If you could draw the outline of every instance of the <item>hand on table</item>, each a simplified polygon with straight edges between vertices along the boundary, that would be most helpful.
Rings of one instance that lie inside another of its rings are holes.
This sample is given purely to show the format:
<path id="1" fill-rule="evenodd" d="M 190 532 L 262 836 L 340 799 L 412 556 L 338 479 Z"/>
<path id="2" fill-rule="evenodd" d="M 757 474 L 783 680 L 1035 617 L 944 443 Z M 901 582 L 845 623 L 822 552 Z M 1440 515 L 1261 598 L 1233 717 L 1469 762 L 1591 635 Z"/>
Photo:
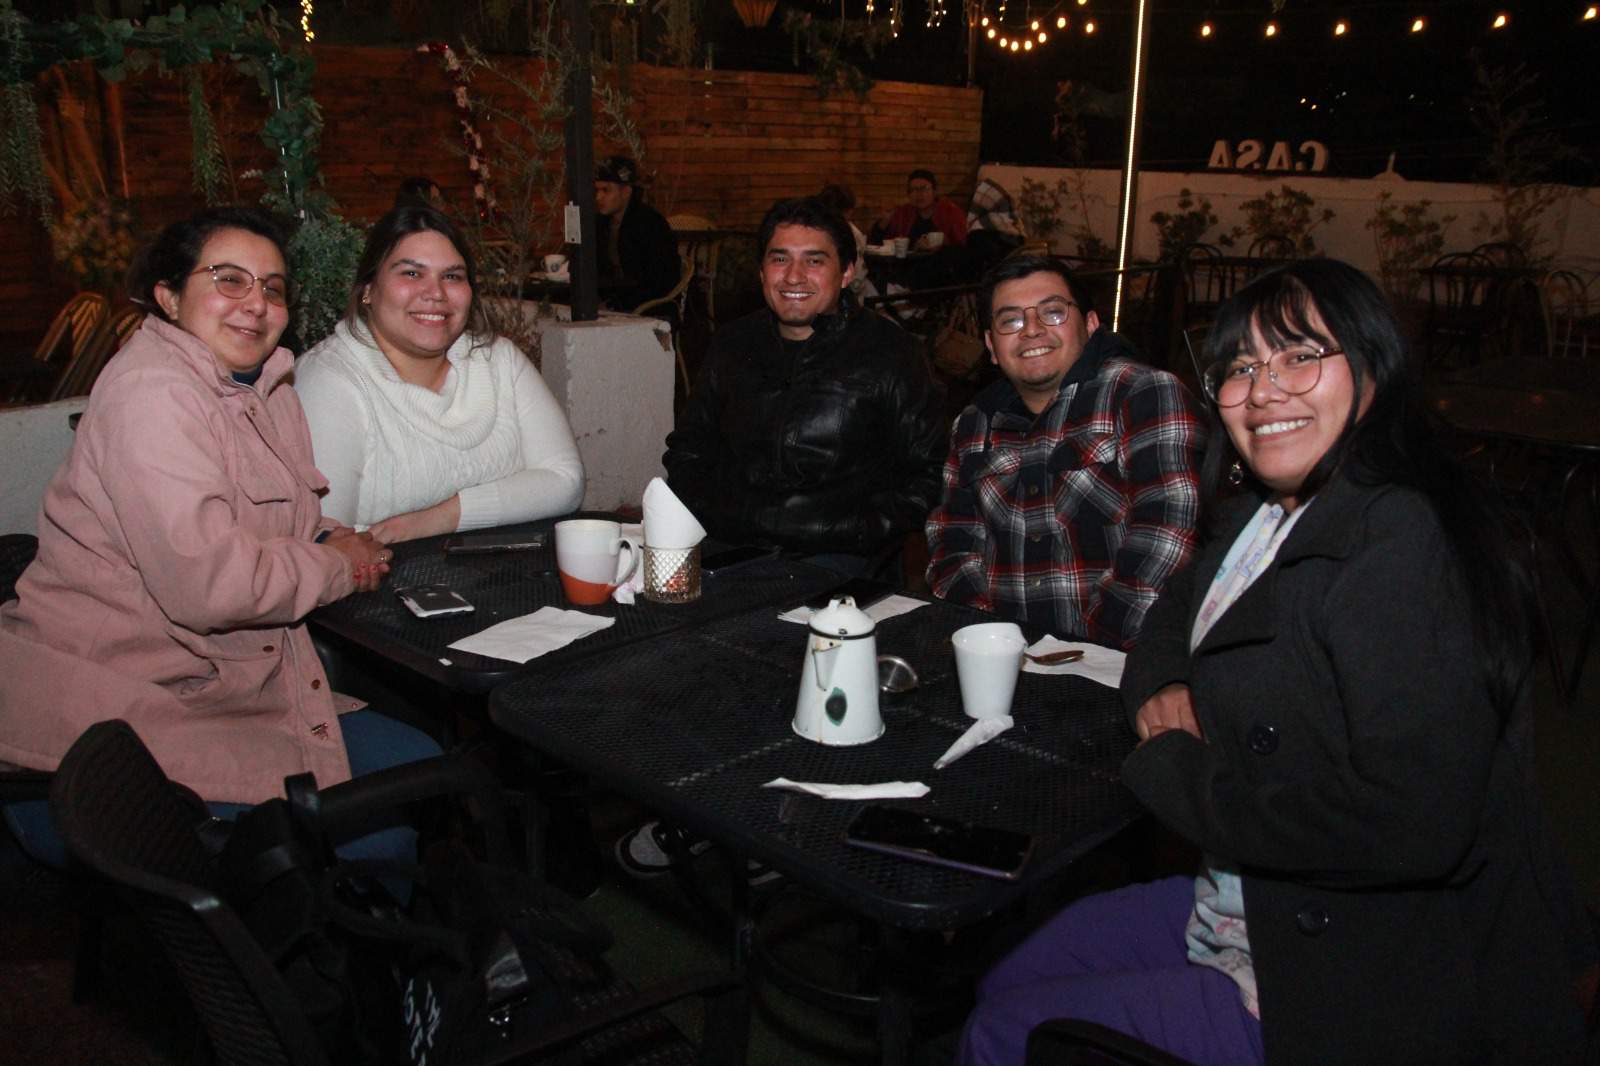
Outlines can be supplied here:
<path id="1" fill-rule="evenodd" d="M 1173 683 L 1161 688 L 1140 707 L 1136 714 L 1135 729 L 1142 743 L 1166 731 L 1181 730 L 1203 740 L 1202 732 L 1194 712 L 1190 689 L 1186 684 Z"/>
<path id="2" fill-rule="evenodd" d="M 341 553 L 352 568 L 356 591 L 375 591 L 390 570 L 389 564 L 393 557 L 393 551 L 377 541 L 369 532 L 358 533 L 346 527 L 340 527 L 330 532 L 323 544 Z"/>
<path id="3" fill-rule="evenodd" d="M 453 533 L 457 530 L 460 520 L 460 495 L 455 495 L 428 508 L 391 516 L 373 524 L 368 530 L 375 539 L 384 544 L 392 544 L 404 541 Z"/>

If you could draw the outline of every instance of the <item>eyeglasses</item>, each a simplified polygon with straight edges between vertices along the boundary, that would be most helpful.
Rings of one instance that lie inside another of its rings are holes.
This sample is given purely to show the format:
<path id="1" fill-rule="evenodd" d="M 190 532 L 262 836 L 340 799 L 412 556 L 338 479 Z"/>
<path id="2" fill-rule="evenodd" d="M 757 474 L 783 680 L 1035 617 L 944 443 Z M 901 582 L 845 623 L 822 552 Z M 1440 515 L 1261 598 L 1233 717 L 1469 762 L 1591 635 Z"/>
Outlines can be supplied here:
<path id="1" fill-rule="evenodd" d="M 1324 348 L 1319 346 L 1295 345 L 1273 353 L 1263 362 L 1241 356 L 1211 364 L 1202 374 L 1202 384 L 1207 396 L 1220 407 L 1227 408 L 1238 406 L 1246 401 L 1259 379 L 1258 374 L 1265 368 L 1268 381 L 1288 395 L 1301 395 L 1315 388 L 1320 380 L 1323 360 L 1346 354 L 1342 348 Z"/>
<path id="2" fill-rule="evenodd" d="M 1053 327 L 1061 325 L 1067 321 L 1072 308 L 1080 306 L 1073 302 L 1057 298 L 1051 298 L 1034 305 L 1019 308 L 1009 307 L 1001 310 L 993 316 L 991 327 L 995 333 L 1003 335 L 1015 334 L 1025 328 L 1026 314 L 1029 310 L 1035 311 L 1040 325 Z"/>
<path id="3" fill-rule="evenodd" d="M 290 298 L 290 286 L 288 280 L 278 273 L 259 278 L 248 270 L 233 264 L 222 263 L 199 268 L 191 273 L 192 276 L 210 271 L 217 292 L 231 299 L 243 299 L 247 297 L 255 285 L 259 283 L 266 301 L 277 306 L 287 306 Z"/>

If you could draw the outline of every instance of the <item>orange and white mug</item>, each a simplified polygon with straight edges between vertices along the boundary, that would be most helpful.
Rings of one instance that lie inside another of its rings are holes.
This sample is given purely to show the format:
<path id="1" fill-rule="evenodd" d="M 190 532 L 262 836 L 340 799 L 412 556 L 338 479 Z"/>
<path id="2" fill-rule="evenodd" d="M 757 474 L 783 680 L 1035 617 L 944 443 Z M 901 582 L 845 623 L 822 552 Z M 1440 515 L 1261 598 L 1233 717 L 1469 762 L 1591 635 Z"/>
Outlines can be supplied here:
<path id="1" fill-rule="evenodd" d="M 632 579 L 640 561 L 640 554 L 633 544 L 622 537 L 619 522 L 594 519 L 571 519 L 554 524 L 557 567 L 566 599 L 575 605 L 596 605 L 605 602 L 616 588 Z"/>

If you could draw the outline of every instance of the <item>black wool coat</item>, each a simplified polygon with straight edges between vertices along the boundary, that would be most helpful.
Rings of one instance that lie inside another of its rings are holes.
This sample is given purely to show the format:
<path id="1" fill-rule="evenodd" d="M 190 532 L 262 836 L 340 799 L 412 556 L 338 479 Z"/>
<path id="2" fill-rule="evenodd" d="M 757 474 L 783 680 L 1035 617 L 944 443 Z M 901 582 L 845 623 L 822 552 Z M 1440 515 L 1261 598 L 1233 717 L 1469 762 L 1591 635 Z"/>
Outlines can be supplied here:
<path id="1" fill-rule="evenodd" d="M 1180 732 L 1163 733 L 1136 749 L 1123 764 L 1124 781 L 1160 820 L 1213 855 L 1239 864 L 1268 1064 L 1371 1063 L 1566 1062 L 1580 1054 L 1581 1022 L 1571 992 L 1571 939 L 1579 928 L 1574 896 L 1544 833 L 1534 784 L 1527 701 L 1503 724 L 1482 681 L 1464 586 L 1433 507 L 1412 489 L 1361 485 L 1340 473 L 1314 497 L 1267 571 L 1220 617 L 1192 655 L 1188 648 L 1193 619 L 1227 551 L 1257 502 L 1239 508 L 1220 535 L 1172 582 L 1147 618 L 1141 643 L 1128 658 L 1121 694 L 1131 719 L 1143 702 L 1168 682 L 1188 683 L 1205 740 Z"/>

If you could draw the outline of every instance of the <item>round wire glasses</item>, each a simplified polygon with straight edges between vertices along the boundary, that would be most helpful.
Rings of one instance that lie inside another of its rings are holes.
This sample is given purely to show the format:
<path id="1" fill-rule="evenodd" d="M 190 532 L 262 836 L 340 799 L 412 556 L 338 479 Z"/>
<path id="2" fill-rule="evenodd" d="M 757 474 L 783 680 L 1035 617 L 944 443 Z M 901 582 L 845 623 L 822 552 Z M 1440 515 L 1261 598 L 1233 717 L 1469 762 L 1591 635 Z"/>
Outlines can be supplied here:
<path id="1" fill-rule="evenodd" d="M 1323 359 L 1345 354 L 1343 349 L 1306 345 L 1294 345 L 1273 353 L 1264 361 L 1255 360 L 1242 355 L 1213 363 L 1202 372 L 1201 382 L 1206 395 L 1221 408 L 1235 407 L 1245 402 L 1254 388 L 1261 372 L 1265 370 L 1269 382 L 1285 393 L 1292 395 L 1304 394 L 1315 388 L 1320 380 Z"/>
<path id="2" fill-rule="evenodd" d="M 992 319 L 992 329 L 996 334 L 1007 335 L 1019 332 L 1024 328 L 1027 311 L 1034 310 L 1041 325 L 1051 327 L 1059 326 L 1066 322 L 1072 309 L 1078 304 L 1058 297 L 1051 297 L 1037 304 L 1026 307 L 1007 307 L 996 311 Z"/>
<path id="3" fill-rule="evenodd" d="M 278 273 L 259 278 L 248 270 L 233 264 L 222 263 L 203 267 L 192 271 L 191 276 L 209 271 L 218 292 L 231 299 L 244 299 L 258 282 L 261 286 L 264 298 L 270 303 L 280 306 L 287 306 L 290 298 L 290 289 L 288 280 Z"/>

